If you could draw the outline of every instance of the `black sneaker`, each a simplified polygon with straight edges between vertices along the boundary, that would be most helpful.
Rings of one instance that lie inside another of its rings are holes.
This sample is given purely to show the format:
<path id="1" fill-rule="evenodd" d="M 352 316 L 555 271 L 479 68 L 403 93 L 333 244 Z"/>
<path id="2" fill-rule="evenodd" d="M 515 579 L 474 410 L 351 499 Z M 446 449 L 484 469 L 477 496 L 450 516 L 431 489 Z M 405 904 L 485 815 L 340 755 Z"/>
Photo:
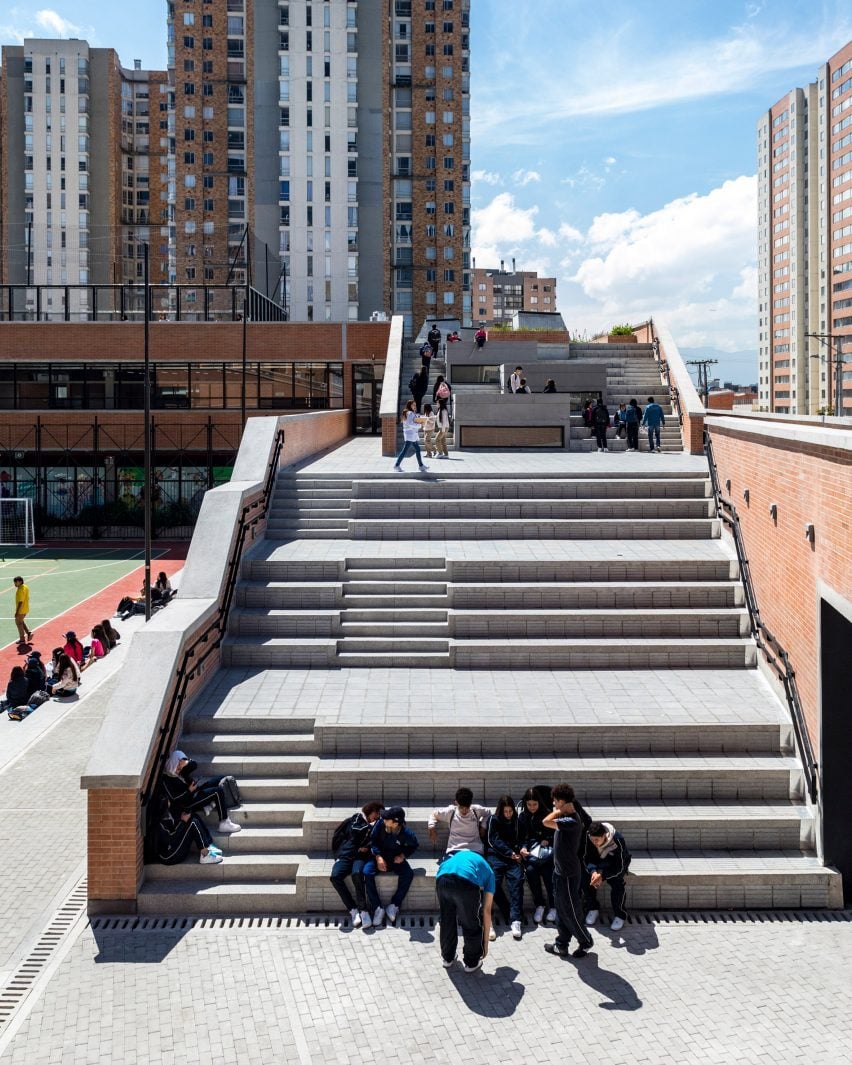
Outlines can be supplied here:
<path id="1" fill-rule="evenodd" d="M 581 958 L 586 956 L 591 949 L 594 943 L 591 943 L 587 946 L 577 946 L 579 947 L 570 954 L 574 958 Z"/>
<path id="2" fill-rule="evenodd" d="M 544 950 L 550 954 L 562 957 L 567 957 L 568 953 L 567 949 L 555 943 L 549 943 L 544 945 Z"/>

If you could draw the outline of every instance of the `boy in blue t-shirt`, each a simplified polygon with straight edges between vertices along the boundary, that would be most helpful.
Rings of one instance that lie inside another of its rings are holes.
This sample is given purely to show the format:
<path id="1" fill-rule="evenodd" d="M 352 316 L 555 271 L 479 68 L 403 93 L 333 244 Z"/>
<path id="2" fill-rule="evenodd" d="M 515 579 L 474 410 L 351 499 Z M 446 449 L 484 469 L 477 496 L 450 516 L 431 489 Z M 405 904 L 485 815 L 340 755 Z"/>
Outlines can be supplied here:
<path id="1" fill-rule="evenodd" d="M 447 856 L 436 873 L 436 887 L 440 910 L 440 943 L 443 966 L 448 969 L 455 962 L 458 939 L 457 925 L 461 925 L 463 936 L 463 966 L 465 972 L 474 972 L 481 968 L 483 960 L 487 953 L 491 922 L 491 915 L 495 886 L 494 872 L 484 857 L 472 851 L 460 850 Z"/>

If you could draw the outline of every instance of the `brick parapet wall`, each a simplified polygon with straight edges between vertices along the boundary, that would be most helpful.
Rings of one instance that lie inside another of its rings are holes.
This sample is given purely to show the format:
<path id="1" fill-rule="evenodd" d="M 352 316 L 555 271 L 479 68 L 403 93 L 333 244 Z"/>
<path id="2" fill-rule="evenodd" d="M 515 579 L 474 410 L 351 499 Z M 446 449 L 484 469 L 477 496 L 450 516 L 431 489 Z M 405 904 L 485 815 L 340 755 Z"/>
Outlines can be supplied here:
<path id="1" fill-rule="evenodd" d="M 133 735 L 122 729 L 121 714 L 127 703 L 120 686 L 114 698 L 115 708 L 108 715 L 94 750 L 107 759 L 101 766 L 91 761 L 82 784 L 87 788 L 88 834 L 88 886 L 89 912 L 135 913 L 138 893 L 144 879 L 142 793 L 156 757 L 156 741 L 178 682 L 176 669 L 188 647 L 211 625 L 210 599 L 195 598 L 188 575 L 193 558 L 191 546 L 182 590 L 190 591 L 186 598 L 182 593 L 162 619 L 167 623 L 173 611 L 199 604 L 192 621 L 182 630 L 163 634 L 170 643 L 175 669 L 171 671 L 169 683 L 158 693 L 159 711 L 151 713 L 157 724 L 143 736 L 136 735 L 137 742 L 146 744 L 139 752 L 133 779 L 114 787 L 109 781 L 110 759 L 104 753 L 119 736 Z M 343 410 L 267 420 L 284 430 L 284 443 L 278 466 L 289 466 L 345 440 L 350 435 L 351 411 Z M 182 711 L 182 718 L 217 673 L 222 655 L 218 647 L 189 674 Z M 253 531 L 243 550 L 264 534 L 264 520 Z M 130 679 L 139 663 L 128 658 L 124 675 Z M 254 501 L 260 494 L 258 489 L 242 498 L 242 506 Z M 252 465 L 253 450 L 251 456 L 240 449 L 244 467 Z M 194 580 L 204 568 L 204 558 L 194 566 Z M 206 574 L 213 584 L 221 583 L 218 571 Z M 196 657 L 203 655 L 207 647 L 201 643 Z M 182 720 L 178 724 L 174 736 L 180 736 Z M 147 625 L 136 638 L 147 636 Z"/>
<path id="2" fill-rule="evenodd" d="M 796 678 L 811 739 L 819 749 L 819 627 L 820 581 L 848 600 L 852 599 L 852 452 L 842 441 L 839 431 L 837 446 L 812 444 L 791 438 L 785 426 L 779 424 L 773 436 L 758 435 L 746 426 L 733 428 L 710 415 L 708 423 L 722 491 L 733 501 L 740 518 L 746 551 L 762 619 L 788 653 Z M 805 531 L 808 524 L 814 525 L 814 544 L 807 539 Z M 769 507 L 777 503 L 777 519 L 773 521 Z"/>
<path id="3" fill-rule="evenodd" d="M 71 361 L 141 361 L 144 357 L 144 324 L 135 322 L 95 323 L 10 323 L 0 323 L 0 349 L 7 361 L 47 361 L 60 359 Z M 246 327 L 246 350 L 249 361 L 385 361 L 390 331 L 390 323 L 325 324 L 321 323 L 267 323 L 249 322 Z M 241 361 L 243 324 L 239 322 L 151 322 L 149 330 L 149 353 L 152 361 Z"/>

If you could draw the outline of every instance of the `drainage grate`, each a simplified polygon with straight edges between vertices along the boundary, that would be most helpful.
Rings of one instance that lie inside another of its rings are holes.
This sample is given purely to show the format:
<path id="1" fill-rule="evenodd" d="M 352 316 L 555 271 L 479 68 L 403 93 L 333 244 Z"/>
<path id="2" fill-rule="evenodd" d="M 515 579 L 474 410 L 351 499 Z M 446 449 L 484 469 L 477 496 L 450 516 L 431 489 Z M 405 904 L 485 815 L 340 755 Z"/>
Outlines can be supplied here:
<path id="1" fill-rule="evenodd" d="M 180 918 L 134 917 L 99 917 L 91 919 L 90 926 L 94 931 L 139 932 L 170 932 L 180 933 L 193 929 L 230 930 L 291 930 L 348 928 L 352 925 L 349 917 L 329 915 L 294 915 L 275 917 L 184 917 Z M 694 911 L 644 912 L 628 917 L 627 924 L 639 927 L 650 925 L 743 923 L 747 924 L 812 923 L 852 923 L 852 910 L 780 911 Z M 433 929 L 437 923 L 437 916 L 433 914 L 399 916 L 396 927 L 411 930 L 420 928 Z M 498 917 L 494 922 L 496 927 L 509 927 Z M 529 927 L 534 926 L 528 918 L 524 923 Z"/>
<path id="2" fill-rule="evenodd" d="M 56 912 L 45 930 L 8 982 L 0 991 L 0 1029 L 7 1023 L 16 1009 L 24 999 L 74 925 L 85 911 L 87 899 L 87 881 L 84 877 L 74 888 Z"/>

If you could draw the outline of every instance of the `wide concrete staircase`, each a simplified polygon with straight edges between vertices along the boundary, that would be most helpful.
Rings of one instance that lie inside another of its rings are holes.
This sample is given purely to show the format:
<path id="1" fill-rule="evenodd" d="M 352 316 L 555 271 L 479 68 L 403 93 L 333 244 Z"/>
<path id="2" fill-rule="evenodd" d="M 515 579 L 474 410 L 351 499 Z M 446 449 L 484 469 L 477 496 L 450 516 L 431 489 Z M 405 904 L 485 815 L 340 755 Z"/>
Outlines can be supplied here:
<path id="1" fill-rule="evenodd" d="M 815 856 L 815 824 L 786 717 L 758 675 L 735 561 L 721 543 L 705 472 L 663 460 L 645 475 L 451 476 L 440 480 L 357 474 L 349 478 L 309 470 L 280 475 L 266 537 L 245 558 L 218 683 L 190 709 L 180 743 L 208 775 L 235 774 L 243 790 L 242 833 L 217 839 L 227 857 L 219 866 L 148 866 L 139 904 L 143 913 L 270 914 L 340 911 L 329 882 L 331 833 L 341 819 L 369 799 L 403 804 L 421 843 L 408 910 L 433 910 L 436 855 L 426 836 L 427 813 L 464 783 L 488 806 L 507 790 L 518 798 L 529 785 L 569 780 L 593 814 L 622 828 L 634 855 L 628 898 L 631 908 L 791 908 L 841 905 L 840 878 Z M 509 718 L 494 711 L 510 678 L 520 694 Z M 692 711 L 689 692 L 714 689 L 718 679 L 726 694 Z M 409 711 L 409 692 L 435 691 L 425 711 Z"/>
<path id="2" fill-rule="evenodd" d="M 324 538 L 359 545 L 358 553 L 342 551 L 306 580 L 303 562 L 284 549 L 248 559 L 224 656 L 228 665 L 330 668 L 349 666 L 388 666 L 507 669 L 528 668 L 734 668 L 755 664 L 741 588 L 725 553 L 705 549 L 720 533 L 705 475 L 652 471 L 641 477 L 450 478 L 445 480 L 375 476 L 344 479 L 296 473 L 281 476 L 269 517 L 268 536 L 285 541 Z M 495 543 L 489 558 L 480 551 L 450 558 L 442 547 L 448 542 Z M 542 543 L 561 543 L 558 551 L 541 552 Z M 624 540 L 636 541 L 636 550 L 626 556 Z M 381 550 L 393 542 L 393 555 Z"/>
<path id="3" fill-rule="evenodd" d="M 446 803 L 462 780 L 489 804 L 506 791 L 517 797 L 533 783 L 570 780 L 593 814 L 622 828 L 634 855 L 629 888 L 631 909 L 818 907 L 840 904 L 839 876 L 824 868 L 813 854 L 813 815 L 803 804 L 803 783 L 786 728 L 749 721 L 721 726 L 605 725 L 575 727 L 560 724 L 507 726 L 429 725 L 317 727 L 311 718 L 276 719 L 219 713 L 208 717 L 203 711 L 188 719 L 181 744 L 198 759 L 202 774 L 234 773 L 240 780 L 245 805 L 235 816 L 244 825 L 240 834 L 216 839 L 227 857 L 221 865 L 200 867 L 193 860 L 176 866 L 149 866 L 139 902 L 142 913 L 271 914 L 339 910 L 339 901 L 328 883 L 330 839 L 337 822 L 370 798 L 403 805 L 422 846 L 412 862 L 417 875 L 405 907 L 409 910 L 434 910 L 434 875 L 437 857 L 426 836 L 426 821 L 433 806 Z"/>

